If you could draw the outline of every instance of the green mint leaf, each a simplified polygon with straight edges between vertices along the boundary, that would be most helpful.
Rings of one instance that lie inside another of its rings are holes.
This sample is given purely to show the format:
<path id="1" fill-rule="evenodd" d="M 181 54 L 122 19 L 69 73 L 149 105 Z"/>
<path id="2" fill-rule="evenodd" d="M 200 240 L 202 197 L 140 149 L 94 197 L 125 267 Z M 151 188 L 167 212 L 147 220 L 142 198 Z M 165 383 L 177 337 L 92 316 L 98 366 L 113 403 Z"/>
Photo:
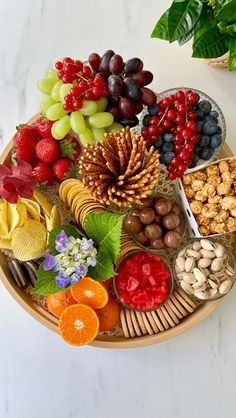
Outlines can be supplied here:
<path id="1" fill-rule="evenodd" d="M 235 22 L 236 18 L 236 0 L 217 0 L 216 5 L 214 10 L 216 19 L 219 21 L 230 22 L 228 23 Z"/>
<path id="2" fill-rule="evenodd" d="M 188 34 L 193 28 L 200 17 L 202 10 L 203 4 L 201 0 L 174 0 L 169 10 L 168 19 L 168 31 L 170 43 L 175 41 L 178 40 Z"/>
<path id="3" fill-rule="evenodd" d="M 156 24 L 152 32 L 151 37 L 152 38 L 158 38 L 160 39 L 169 41 L 168 26 L 168 19 L 169 9 L 165 11 Z"/>
<path id="4" fill-rule="evenodd" d="M 71 225 L 68 224 L 64 225 L 60 225 L 53 229 L 49 234 L 49 240 L 48 245 L 50 252 L 54 255 L 58 254 L 58 252 L 55 248 L 55 240 L 57 235 L 63 230 L 64 230 L 68 237 L 71 236 L 78 238 L 80 237 L 79 231 L 74 227 Z"/>
<path id="5" fill-rule="evenodd" d="M 236 69 L 236 36 L 230 39 L 229 46 L 229 54 L 228 65 L 228 69 L 231 71 L 235 69 Z"/>
<path id="6" fill-rule="evenodd" d="M 43 268 L 43 264 L 41 264 L 37 272 L 37 279 L 35 287 L 32 292 L 33 294 L 44 295 L 53 294 L 65 290 L 60 287 L 56 285 L 55 280 L 56 274 L 53 270 L 47 271 L 46 272 Z"/>
<path id="7" fill-rule="evenodd" d="M 99 245 L 99 249 L 109 256 L 114 263 L 120 251 L 120 236 L 124 215 L 117 215 L 105 211 L 97 213 L 91 213 L 86 216 L 84 229 L 86 233 L 93 241 Z"/>

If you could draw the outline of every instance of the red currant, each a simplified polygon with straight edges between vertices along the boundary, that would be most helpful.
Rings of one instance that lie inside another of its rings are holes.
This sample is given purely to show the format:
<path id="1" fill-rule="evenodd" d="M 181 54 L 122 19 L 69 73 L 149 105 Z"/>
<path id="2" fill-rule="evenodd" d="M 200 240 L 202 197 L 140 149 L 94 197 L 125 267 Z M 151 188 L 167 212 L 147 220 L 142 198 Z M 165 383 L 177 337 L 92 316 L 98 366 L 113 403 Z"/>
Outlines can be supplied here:
<path id="1" fill-rule="evenodd" d="M 93 94 L 91 90 L 89 90 L 85 92 L 85 98 L 88 100 L 93 100 Z"/>
<path id="2" fill-rule="evenodd" d="M 194 148 L 194 144 L 190 143 L 192 142 L 187 142 L 185 146 L 184 145 L 184 149 L 189 151 L 192 152 L 193 152 Z"/>
<path id="3" fill-rule="evenodd" d="M 198 94 L 195 93 L 191 91 L 187 92 L 187 103 L 191 104 L 195 104 L 199 101 L 199 97 Z"/>
<path id="4" fill-rule="evenodd" d="M 173 121 L 175 120 L 177 116 L 176 112 L 172 109 L 169 109 L 167 112 L 166 116 L 167 118 L 168 119 L 172 121 Z"/>
<path id="5" fill-rule="evenodd" d="M 177 177 L 176 173 L 172 172 L 169 172 L 169 179 L 173 181 L 173 179 L 174 181 Z"/>
<path id="6" fill-rule="evenodd" d="M 69 57 L 65 57 L 63 60 L 63 64 L 73 63 L 75 61 L 73 59 Z"/>
<path id="7" fill-rule="evenodd" d="M 179 155 L 182 160 L 189 160 L 190 156 L 191 157 L 192 154 L 193 153 L 185 149 L 183 149 L 180 153 Z"/>
<path id="8" fill-rule="evenodd" d="M 184 104 L 180 104 L 177 109 L 178 114 L 183 115 L 185 115 L 186 114 L 188 109 L 186 105 Z"/>
<path id="9" fill-rule="evenodd" d="M 198 143 L 199 139 L 199 136 L 197 135 L 192 135 L 191 140 L 192 143 L 194 144 Z"/>
<path id="10" fill-rule="evenodd" d="M 186 124 L 186 128 L 188 128 L 192 131 L 198 132 L 196 131 L 198 131 L 198 128 L 196 122 L 192 121 L 194 120 L 189 120 Z"/>
<path id="11" fill-rule="evenodd" d="M 146 127 L 142 129 L 142 135 L 145 139 L 149 137 L 149 128 Z"/>
<path id="12" fill-rule="evenodd" d="M 176 97 L 179 102 L 184 103 L 186 98 L 185 92 L 181 90 L 176 92 Z"/>
<path id="13" fill-rule="evenodd" d="M 83 63 L 79 60 L 75 60 L 74 65 L 75 63 L 76 71 L 78 71 L 78 72 L 82 70 L 83 66 Z"/>
<path id="14" fill-rule="evenodd" d="M 178 144 L 174 144 L 174 150 L 178 152 L 179 153 L 183 148 L 182 144 L 176 143 Z"/>
<path id="15" fill-rule="evenodd" d="M 184 139 L 181 134 L 176 134 L 174 138 L 175 145 L 176 144 L 182 144 L 184 141 Z"/>
<path id="16" fill-rule="evenodd" d="M 73 103 L 74 109 L 75 107 L 77 111 L 78 110 L 82 107 L 83 101 L 83 99 L 82 98 L 78 98 L 74 100 Z"/>
<path id="17" fill-rule="evenodd" d="M 192 132 L 189 128 L 185 128 L 184 130 L 183 128 L 182 134 L 181 134 L 184 139 L 185 140 L 189 140 L 192 136 Z"/>
<path id="18" fill-rule="evenodd" d="M 151 125 L 157 125 L 159 122 L 159 118 L 155 117 L 151 117 L 149 123 Z"/>
<path id="19" fill-rule="evenodd" d="M 175 167 L 177 167 L 181 162 L 181 158 L 180 160 L 179 156 L 174 156 L 172 160 L 171 159 L 171 164 Z"/>
<path id="20" fill-rule="evenodd" d="M 71 94 L 76 97 L 82 93 L 80 88 L 77 84 L 76 86 L 73 86 L 70 91 Z"/>
<path id="21" fill-rule="evenodd" d="M 194 111 L 189 111 L 187 115 L 188 119 L 193 120 L 195 120 L 197 117 L 197 113 Z"/>
<path id="22" fill-rule="evenodd" d="M 149 130 L 149 134 L 151 135 L 155 135 L 158 134 L 158 127 L 154 125 L 152 125 L 147 129 Z"/>
<path id="23" fill-rule="evenodd" d="M 167 130 L 171 129 L 172 125 L 172 122 L 170 120 L 166 119 L 161 123 L 161 125 L 162 127 Z"/>
<path id="24" fill-rule="evenodd" d="M 171 98 L 167 97 L 163 99 L 159 102 L 159 105 L 160 107 L 165 109 L 170 106 L 171 102 L 172 102 Z"/>
<path id="25" fill-rule="evenodd" d="M 61 61 L 57 61 L 55 64 L 55 68 L 58 70 L 61 70 L 63 67 L 63 63 Z"/>
<path id="26" fill-rule="evenodd" d="M 181 175 L 182 174 L 186 171 L 187 167 L 185 163 L 180 163 L 178 167 L 178 171 Z"/>
<path id="27" fill-rule="evenodd" d="M 86 78 L 90 76 L 92 71 L 90 67 L 85 65 L 83 68 L 82 72 L 83 74 Z"/>

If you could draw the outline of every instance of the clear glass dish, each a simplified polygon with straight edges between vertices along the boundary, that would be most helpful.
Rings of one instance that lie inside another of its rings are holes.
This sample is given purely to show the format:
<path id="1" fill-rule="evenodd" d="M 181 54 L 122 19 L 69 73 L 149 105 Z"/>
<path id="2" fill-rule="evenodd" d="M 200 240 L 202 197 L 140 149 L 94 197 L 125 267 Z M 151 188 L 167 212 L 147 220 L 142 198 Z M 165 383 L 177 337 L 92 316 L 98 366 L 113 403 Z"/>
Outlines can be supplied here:
<path id="1" fill-rule="evenodd" d="M 169 292 L 166 298 L 162 303 L 157 305 L 156 307 L 152 309 L 142 310 L 135 309 L 135 308 L 127 304 L 122 301 L 116 287 L 116 281 L 120 266 L 123 262 L 125 260 L 135 253 L 154 253 L 156 256 L 157 254 L 152 251 L 148 250 L 144 250 L 140 249 L 141 250 L 133 250 L 126 254 L 120 261 L 117 265 L 116 268 L 116 274 L 113 278 L 113 287 L 117 298 L 123 306 L 129 309 L 140 312 L 149 312 L 157 309 L 164 305 L 167 300 L 168 300 L 172 293 L 174 288 L 174 281 L 172 268 L 169 265 L 164 259 L 163 257 L 162 257 L 158 254 L 158 256 L 169 271 L 170 272 L 169 285 Z"/>
<path id="2" fill-rule="evenodd" d="M 216 300 L 221 298 L 227 295 L 233 287 L 236 279 L 236 262 L 235 258 L 233 254 L 228 248 L 224 246 L 226 250 L 226 257 L 227 255 L 229 265 L 233 268 L 235 274 L 231 276 L 232 284 L 227 293 L 223 294 L 219 293 L 212 297 L 202 299 L 193 294 L 188 292 L 181 286 L 179 278 L 177 276 L 178 272 L 177 274 L 175 267 L 176 267 L 176 260 L 179 256 L 180 253 L 185 249 L 187 250 L 188 246 L 194 242 L 200 241 L 200 239 L 195 239 L 190 241 L 179 249 L 178 253 L 177 251 L 173 262 L 173 266 L 172 268 L 174 280 L 175 284 L 191 298 L 198 301 L 199 302 L 203 302 Z M 216 244 L 218 243 L 222 245 L 224 245 L 222 243 L 216 240 L 212 240 L 207 238 L 205 239 L 209 241 Z M 203 239 L 205 238 L 200 238 Z"/>
<path id="3" fill-rule="evenodd" d="M 190 87 L 177 87 L 175 88 L 168 89 L 157 94 L 157 103 L 164 98 L 168 97 L 173 94 L 180 90 L 191 90 L 195 92 L 200 96 L 200 100 L 207 100 L 211 103 L 213 111 L 217 111 L 219 115 L 218 118 L 218 123 L 222 130 L 222 142 L 220 146 L 216 149 L 212 156 L 209 160 L 199 160 L 197 164 L 194 168 L 188 168 L 185 173 L 189 173 L 203 168 L 211 162 L 216 159 L 221 150 L 226 138 L 226 124 L 225 119 L 223 113 L 221 109 L 215 101 L 209 96 L 205 93 L 197 89 Z M 147 110 L 145 108 L 140 115 L 141 126 L 142 125 L 142 121 L 145 114 L 147 114 Z"/>

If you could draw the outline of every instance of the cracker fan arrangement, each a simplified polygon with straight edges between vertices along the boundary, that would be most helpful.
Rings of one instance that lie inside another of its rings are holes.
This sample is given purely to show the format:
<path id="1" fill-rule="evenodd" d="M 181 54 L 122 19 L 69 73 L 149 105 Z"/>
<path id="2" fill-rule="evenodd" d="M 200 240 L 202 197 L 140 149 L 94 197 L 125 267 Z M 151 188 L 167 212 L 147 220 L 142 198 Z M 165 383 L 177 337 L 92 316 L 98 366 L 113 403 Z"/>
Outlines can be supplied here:
<path id="1" fill-rule="evenodd" d="M 134 342 L 163 334 L 170 328 L 174 329 L 230 291 L 235 281 L 234 243 L 236 228 L 236 157 L 230 156 L 216 160 L 225 140 L 226 130 L 224 116 L 216 103 L 204 93 L 191 88 L 174 88 L 156 95 L 148 86 L 153 81 L 153 74 L 145 69 L 141 58 L 131 58 L 126 61 L 111 49 L 102 54 L 92 53 L 85 62 L 67 57 L 55 63 L 55 68 L 48 70 L 37 86 L 43 94 L 40 104 L 40 113 L 27 124 L 20 125 L 0 164 L 0 256 L 4 281 L 12 291 L 34 308 L 43 322 L 53 323 L 65 342 L 78 346 L 105 340 L 104 346 L 109 346 L 109 341 Z"/>

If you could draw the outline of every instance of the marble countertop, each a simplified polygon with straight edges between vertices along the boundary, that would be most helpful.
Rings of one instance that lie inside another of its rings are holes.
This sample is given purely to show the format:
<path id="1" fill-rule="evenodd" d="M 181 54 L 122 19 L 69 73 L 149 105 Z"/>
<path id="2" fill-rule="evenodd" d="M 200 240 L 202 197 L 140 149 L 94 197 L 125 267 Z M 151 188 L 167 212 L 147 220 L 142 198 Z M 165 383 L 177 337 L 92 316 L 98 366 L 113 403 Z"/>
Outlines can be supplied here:
<path id="1" fill-rule="evenodd" d="M 18 306 L 0 283 L 0 418 L 78 418 L 117 418 L 121 416 L 140 418 L 161 416 L 167 418 L 223 418 L 234 418 L 236 414 L 235 400 L 236 366 L 235 307 L 236 287 L 225 299 L 218 309 L 207 319 L 192 329 L 176 338 L 158 345 L 136 350 L 110 350 L 87 347 L 75 348 L 66 345 L 55 335 L 34 320 Z M 15 126 L 26 121 L 38 110 L 39 94 L 34 86 L 47 68 L 60 57 L 69 56 L 85 58 L 93 51 L 101 53 L 110 47 L 126 57 L 139 56 L 144 60 L 146 68 L 152 70 L 155 75 L 153 86 L 157 91 L 176 86 L 188 86 L 203 90 L 215 99 L 225 113 L 227 124 L 227 140 L 232 149 L 236 151 L 235 139 L 236 127 L 235 109 L 236 91 L 235 86 L 236 74 L 210 68 L 203 61 L 191 59 L 190 45 L 181 48 L 148 37 L 157 19 L 169 2 L 152 0 L 145 2 L 141 1 L 75 0 L 64 1 L 60 0 L 9 0 L 0 2 L 1 23 L 0 28 L 0 152 L 14 133 Z"/>

